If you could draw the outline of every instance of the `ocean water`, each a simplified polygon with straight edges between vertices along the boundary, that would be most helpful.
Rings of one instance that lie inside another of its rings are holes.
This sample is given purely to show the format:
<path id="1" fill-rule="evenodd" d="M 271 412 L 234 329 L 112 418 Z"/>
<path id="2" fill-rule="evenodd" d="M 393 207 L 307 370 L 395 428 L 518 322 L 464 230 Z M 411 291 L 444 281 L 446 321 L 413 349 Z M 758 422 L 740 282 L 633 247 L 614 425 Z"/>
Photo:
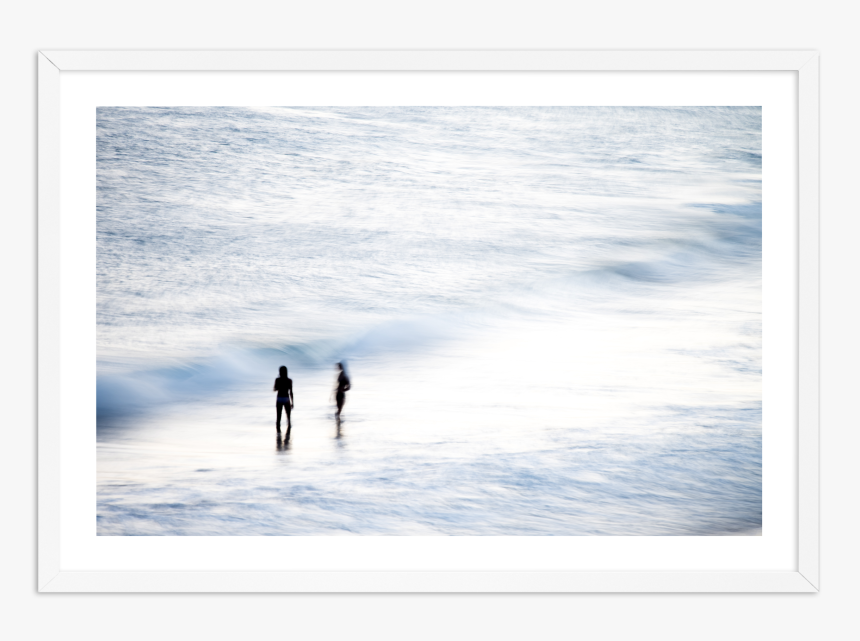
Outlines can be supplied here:
<path id="1" fill-rule="evenodd" d="M 673 108 L 321 108 L 104 108 L 97 111 L 97 533 L 107 535 L 741 535 L 761 534 L 761 109 L 755 107 Z M 280 365 L 288 366 L 296 398 L 290 442 L 276 437 L 273 383 Z M 352 385 L 340 423 L 331 398 L 337 361 L 345 361 Z"/>

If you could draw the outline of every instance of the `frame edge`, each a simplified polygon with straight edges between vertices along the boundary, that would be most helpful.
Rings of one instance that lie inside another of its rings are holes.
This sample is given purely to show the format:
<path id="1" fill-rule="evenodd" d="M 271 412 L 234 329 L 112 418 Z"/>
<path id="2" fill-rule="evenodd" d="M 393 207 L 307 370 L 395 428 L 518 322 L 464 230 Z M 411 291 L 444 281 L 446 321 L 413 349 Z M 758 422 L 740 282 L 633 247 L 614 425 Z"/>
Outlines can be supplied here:
<path id="1" fill-rule="evenodd" d="M 820 412 L 819 343 L 820 339 L 819 296 L 820 281 L 819 214 L 819 57 L 817 52 L 799 71 L 798 86 L 798 200 L 799 210 L 798 341 L 798 570 L 818 591 L 820 580 L 820 503 L 820 462 L 819 458 L 820 436 Z"/>
<path id="2" fill-rule="evenodd" d="M 198 593 L 228 592 L 239 593 L 303 592 L 320 593 L 659 593 L 721 593 L 816 592 L 814 586 L 797 572 L 515 572 L 494 571 L 474 572 L 361 572 L 301 571 L 297 572 L 63 572 L 46 587 L 47 592 L 153 592 Z"/>
<path id="3" fill-rule="evenodd" d="M 38 66 L 38 198 L 37 299 L 38 337 L 37 356 L 39 389 L 37 394 L 38 456 L 37 460 L 38 526 L 38 590 L 42 591 L 60 574 L 60 448 L 59 444 L 60 400 L 56 394 L 51 396 L 41 393 L 47 387 L 49 373 L 59 371 L 60 353 L 60 153 L 60 70 L 43 52 L 37 54 Z"/>
<path id="4" fill-rule="evenodd" d="M 182 51 L 131 50 L 121 51 L 82 51 L 61 50 L 46 52 L 62 71 L 600 71 L 604 70 L 651 71 L 758 71 L 779 70 L 796 71 L 805 65 L 817 53 L 809 50 L 758 51 L 704 50 L 675 51 L 635 50 L 624 51 L 542 50 L 368 50 Z"/>

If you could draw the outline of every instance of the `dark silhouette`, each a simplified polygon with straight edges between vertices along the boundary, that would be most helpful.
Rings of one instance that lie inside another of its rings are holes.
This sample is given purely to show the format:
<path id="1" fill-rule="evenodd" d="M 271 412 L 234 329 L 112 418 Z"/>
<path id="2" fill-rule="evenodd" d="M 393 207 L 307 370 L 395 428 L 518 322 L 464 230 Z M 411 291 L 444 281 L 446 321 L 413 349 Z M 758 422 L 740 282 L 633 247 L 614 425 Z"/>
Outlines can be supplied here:
<path id="1" fill-rule="evenodd" d="M 342 363 L 337 363 L 336 366 L 339 371 L 336 390 L 335 392 L 337 408 L 336 416 L 339 420 L 340 416 L 345 400 L 345 392 L 351 388 L 350 381 L 346 374 Z"/>
<path id="2" fill-rule="evenodd" d="M 291 426 L 291 410 L 294 405 L 294 397 L 292 384 L 292 380 L 287 375 L 289 370 L 284 366 L 280 366 L 279 371 L 280 377 L 275 380 L 273 391 L 277 392 L 277 398 L 276 402 L 277 414 L 276 428 L 278 433 L 280 433 L 281 414 L 283 408 L 286 412 L 287 422 L 287 431 L 285 441 L 289 441 Z"/>

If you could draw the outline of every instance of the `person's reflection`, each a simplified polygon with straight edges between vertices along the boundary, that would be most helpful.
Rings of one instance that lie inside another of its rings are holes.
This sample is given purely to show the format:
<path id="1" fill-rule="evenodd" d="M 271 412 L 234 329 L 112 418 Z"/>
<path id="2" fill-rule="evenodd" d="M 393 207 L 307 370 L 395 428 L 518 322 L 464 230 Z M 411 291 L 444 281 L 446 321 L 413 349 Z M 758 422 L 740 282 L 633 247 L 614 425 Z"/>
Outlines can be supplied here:
<path id="1" fill-rule="evenodd" d="M 289 441 L 286 437 L 282 440 L 281 434 L 276 435 L 276 452 L 285 452 L 289 451 L 291 446 Z"/>
<path id="2" fill-rule="evenodd" d="M 342 437 L 341 422 L 340 416 L 336 417 L 336 434 L 335 438 L 337 439 L 341 439 Z"/>

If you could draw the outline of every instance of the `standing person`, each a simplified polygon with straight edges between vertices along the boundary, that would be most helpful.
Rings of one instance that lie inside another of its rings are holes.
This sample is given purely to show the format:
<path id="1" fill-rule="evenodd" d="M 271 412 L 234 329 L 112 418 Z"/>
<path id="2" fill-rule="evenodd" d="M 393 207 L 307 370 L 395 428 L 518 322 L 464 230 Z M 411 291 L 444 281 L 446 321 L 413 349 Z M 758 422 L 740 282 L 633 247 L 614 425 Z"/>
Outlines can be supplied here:
<path id="1" fill-rule="evenodd" d="M 345 392 L 351 388 L 350 381 L 346 374 L 342 363 L 337 363 L 336 367 L 339 371 L 337 380 L 336 397 L 337 411 L 335 416 L 339 419 L 345 400 Z"/>
<path id="2" fill-rule="evenodd" d="M 277 416 L 276 429 L 280 434 L 280 428 L 282 408 L 286 411 L 287 423 L 287 431 L 286 440 L 289 440 L 291 425 L 291 410 L 294 404 L 294 399 L 292 381 L 288 376 L 288 371 L 286 366 L 281 366 L 279 369 L 280 378 L 275 379 L 273 391 L 277 392 L 276 409 L 277 407 Z"/>

